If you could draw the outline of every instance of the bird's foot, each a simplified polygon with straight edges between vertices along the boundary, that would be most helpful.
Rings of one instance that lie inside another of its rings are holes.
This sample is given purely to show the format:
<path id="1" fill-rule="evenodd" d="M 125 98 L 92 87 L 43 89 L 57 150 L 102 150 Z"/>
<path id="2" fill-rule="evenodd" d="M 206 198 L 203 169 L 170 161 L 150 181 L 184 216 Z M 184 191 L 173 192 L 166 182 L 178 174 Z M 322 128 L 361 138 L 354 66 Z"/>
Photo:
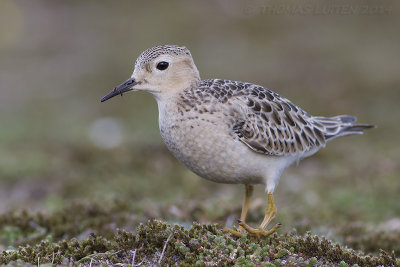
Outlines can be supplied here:
<path id="1" fill-rule="evenodd" d="M 223 231 L 223 233 L 229 233 L 233 235 L 233 236 L 240 237 L 246 234 L 247 233 L 234 229 L 228 228 L 224 228 Z"/>
<path id="2" fill-rule="evenodd" d="M 278 223 L 273 227 L 269 230 L 265 230 L 262 228 L 253 228 L 248 225 L 244 222 L 240 220 L 238 220 L 239 224 L 240 227 L 244 229 L 244 231 L 238 231 L 233 229 L 225 228 L 224 231 L 225 233 L 229 233 L 237 237 L 240 237 L 244 235 L 249 235 L 257 238 L 266 237 L 271 235 L 277 231 L 280 227 L 282 223 Z"/>

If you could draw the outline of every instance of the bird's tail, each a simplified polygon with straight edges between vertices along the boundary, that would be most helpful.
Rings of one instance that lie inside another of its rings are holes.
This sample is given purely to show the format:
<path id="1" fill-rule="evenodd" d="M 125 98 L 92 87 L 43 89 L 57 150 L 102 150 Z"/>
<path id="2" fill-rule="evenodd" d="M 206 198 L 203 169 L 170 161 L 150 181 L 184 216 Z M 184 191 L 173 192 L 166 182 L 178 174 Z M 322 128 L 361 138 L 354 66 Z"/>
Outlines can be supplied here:
<path id="1" fill-rule="evenodd" d="M 328 141 L 336 138 L 342 136 L 356 134 L 363 134 L 364 130 L 377 127 L 373 125 L 363 124 L 355 124 L 357 120 L 356 116 L 342 115 L 332 117 L 314 117 L 313 119 L 320 124 L 325 128 L 323 132 L 326 141 Z"/>

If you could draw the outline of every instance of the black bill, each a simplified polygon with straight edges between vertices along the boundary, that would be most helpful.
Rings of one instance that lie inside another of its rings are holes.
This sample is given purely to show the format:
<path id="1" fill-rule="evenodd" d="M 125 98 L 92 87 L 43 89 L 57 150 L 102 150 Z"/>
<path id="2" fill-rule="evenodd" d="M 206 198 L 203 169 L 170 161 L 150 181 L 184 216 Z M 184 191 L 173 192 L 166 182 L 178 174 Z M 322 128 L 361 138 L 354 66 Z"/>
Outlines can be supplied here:
<path id="1" fill-rule="evenodd" d="M 114 88 L 111 92 L 104 96 L 101 100 L 101 102 L 103 102 L 117 95 L 121 95 L 121 97 L 123 93 L 133 90 L 133 88 L 132 87 L 137 84 L 139 83 L 137 82 L 136 82 L 134 78 L 131 78 Z"/>

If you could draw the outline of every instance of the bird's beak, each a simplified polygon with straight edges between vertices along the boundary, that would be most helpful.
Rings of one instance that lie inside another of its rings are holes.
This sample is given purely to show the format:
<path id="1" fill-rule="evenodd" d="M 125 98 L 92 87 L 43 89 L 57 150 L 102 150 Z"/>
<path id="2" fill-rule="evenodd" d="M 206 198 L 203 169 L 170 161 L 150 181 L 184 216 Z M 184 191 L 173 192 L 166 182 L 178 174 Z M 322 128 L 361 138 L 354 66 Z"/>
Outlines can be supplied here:
<path id="1" fill-rule="evenodd" d="M 101 100 L 101 102 L 103 102 L 117 95 L 121 95 L 121 97 L 123 93 L 134 90 L 133 87 L 135 85 L 139 83 L 140 82 L 135 81 L 135 79 L 133 78 L 128 79 L 128 80 L 114 88 L 111 92 L 104 96 Z"/>

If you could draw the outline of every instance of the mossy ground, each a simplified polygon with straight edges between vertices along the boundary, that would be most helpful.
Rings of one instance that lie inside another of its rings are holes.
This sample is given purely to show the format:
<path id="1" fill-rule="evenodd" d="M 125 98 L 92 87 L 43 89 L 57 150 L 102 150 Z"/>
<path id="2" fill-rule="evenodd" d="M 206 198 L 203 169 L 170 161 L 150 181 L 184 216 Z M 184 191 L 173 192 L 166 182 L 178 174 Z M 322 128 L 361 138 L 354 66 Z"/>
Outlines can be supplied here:
<path id="1" fill-rule="evenodd" d="M 369 232 L 366 239 L 362 227 L 358 226 L 358 231 L 351 229 L 344 235 L 342 240 L 351 240 L 348 245 L 361 250 L 353 250 L 344 245 L 310 233 L 299 234 L 295 231 L 284 233 L 277 233 L 267 238 L 257 239 L 247 236 L 238 238 L 222 232 L 223 226 L 218 224 L 174 224 L 152 219 L 142 223 L 134 215 L 138 208 L 116 200 L 109 203 L 86 204 L 78 203 L 73 204 L 61 211 L 48 214 L 39 213 L 31 214 L 27 212 L 9 212 L 0 216 L 0 240 L 4 247 L 0 260 L 0 264 L 51 264 L 92 266 L 97 265 L 121 264 L 125 266 L 140 265 L 146 266 L 154 264 L 188 266 L 320 266 L 328 265 L 347 266 L 400 266 L 400 259 L 395 257 L 400 253 L 400 234 L 391 234 L 384 232 Z M 144 215 L 140 220 L 146 220 Z M 135 229 L 129 231 L 122 229 Z M 159 210 L 154 212 L 163 213 Z M 370 251 L 365 253 L 360 251 Z"/>

